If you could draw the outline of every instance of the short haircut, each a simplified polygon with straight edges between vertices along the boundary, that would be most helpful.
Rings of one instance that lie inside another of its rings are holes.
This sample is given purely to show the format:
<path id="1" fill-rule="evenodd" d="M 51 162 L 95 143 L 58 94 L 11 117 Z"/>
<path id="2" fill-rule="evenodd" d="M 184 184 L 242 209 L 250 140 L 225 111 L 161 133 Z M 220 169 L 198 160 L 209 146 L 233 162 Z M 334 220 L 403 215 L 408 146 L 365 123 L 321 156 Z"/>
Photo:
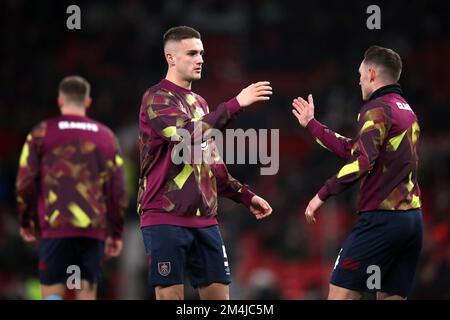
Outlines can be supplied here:
<path id="1" fill-rule="evenodd" d="M 59 94 L 63 95 L 66 101 L 66 102 L 73 103 L 79 105 L 84 105 L 86 99 L 90 94 L 90 85 L 88 81 L 81 77 L 76 75 L 71 75 L 73 76 L 68 76 L 61 80 L 59 87 Z"/>
<path id="2" fill-rule="evenodd" d="M 386 74 L 389 78 L 395 82 L 399 80 L 402 70 L 402 62 L 401 58 L 398 53 L 391 49 L 382 47 L 381 46 L 373 45 L 367 49 L 364 55 L 364 62 L 368 64 L 373 64 L 382 67 Z"/>
<path id="3" fill-rule="evenodd" d="M 164 35 L 163 36 L 163 42 L 164 48 L 168 41 L 180 41 L 184 39 L 190 39 L 192 38 L 201 39 L 201 37 L 200 33 L 196 30 L 190 27 L 186 26 L 176 26 L 178 27 L 173 27 L 166 31 Z"/>

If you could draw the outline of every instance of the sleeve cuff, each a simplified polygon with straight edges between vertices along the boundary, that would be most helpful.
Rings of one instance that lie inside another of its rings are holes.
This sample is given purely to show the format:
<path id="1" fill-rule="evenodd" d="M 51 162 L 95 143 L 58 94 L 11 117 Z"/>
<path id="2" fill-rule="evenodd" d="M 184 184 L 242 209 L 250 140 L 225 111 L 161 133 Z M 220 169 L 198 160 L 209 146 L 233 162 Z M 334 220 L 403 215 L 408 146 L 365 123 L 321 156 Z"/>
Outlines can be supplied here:
<path id="1" fill-rule="evenodd" d="M 330 197 L 330 193 L 328 191 L 326 185 L 325 185 L 319 190 L 318 195 L 319 199 L 324 202 Z"/>
<path id="2" fill-rule="evenodd" d="M 317 138 L 320 134 L 320 130 L 322 129 L 322 124 L 314 118 L 310 120 L 307 125 L 306 128 L 310 133 L 313 136 Z"/>
<path id="3" fill-rule="evenodd" d="M 226 106 L 231 116 L 232 115 L 238 113 L 238 112 L 243 110 L 238 102 L 236 97 L 235 97 L 226 102 Z"/>
<path id="4" fill-rule="evenodd" d="M 255 196 L 255 195 L 256 194 L 247 187 L 243 187 L 245 188 L 241 197 L 241 203 L 247 207 L 248 208 L 250 207 L 252 198 Z"/>

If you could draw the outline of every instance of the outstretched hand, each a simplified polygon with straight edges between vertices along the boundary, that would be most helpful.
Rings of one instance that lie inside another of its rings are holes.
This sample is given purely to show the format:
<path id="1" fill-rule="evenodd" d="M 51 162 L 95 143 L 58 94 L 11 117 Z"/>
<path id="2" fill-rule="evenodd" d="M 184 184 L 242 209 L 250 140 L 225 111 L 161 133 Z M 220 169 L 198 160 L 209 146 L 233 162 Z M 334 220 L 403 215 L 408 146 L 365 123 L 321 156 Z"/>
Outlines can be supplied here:
<path id="1" fill-rule="evenodd" d="M 272 87 L 270 86 L 270 82 L 266 81 L 259 81 L 261 82 L 254 83 L 243 89 L 236 97 L 241 107 L 246 107 L 256 102 L 261 101 L 265 101 L 270 99 L 270 95 L 272 95 Z"/>
<path id="2" fill-rule="evenodd" d="M 310 120 L 314 119 L 314 103 L 313 98 L 311 94 L 309 94 L 308 97 L 308 102 L 302 98 L 300 97 L 294 99 L 292 105 L 295 108 L 291 110 L 293 111 L 292 112 L 299 122 L 302 127 L 306 127 Z"/>
<path id="3" fill-rule="evenodd" d="M 255 215 L 256 219 L 261 219 L 265 218 L 271 214 L 272 213 L 272 209 L 270 205 L 269 205 L 267 201 L 260 197 L 255 195 L 256 196 L 253 196 L 251 200 L 250 211 Z"/>
<path id="4" fill-rule="evenodd" d="M 317 210 L 321 207 L 324 202 L 320 199 L 318 195 L 316 194 L 314 198 L 310 201 L 305 211 L 305 215 L 306 219 L 309 224 L 316 223 L 315 214 Z"/>

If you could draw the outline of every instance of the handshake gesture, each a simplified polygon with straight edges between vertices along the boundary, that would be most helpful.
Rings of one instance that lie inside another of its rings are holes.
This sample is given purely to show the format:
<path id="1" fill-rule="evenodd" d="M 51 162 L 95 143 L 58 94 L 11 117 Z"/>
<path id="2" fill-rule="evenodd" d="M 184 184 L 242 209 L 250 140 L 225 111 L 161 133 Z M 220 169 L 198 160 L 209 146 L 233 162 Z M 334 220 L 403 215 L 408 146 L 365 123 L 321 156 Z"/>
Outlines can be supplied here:
<path id="1" fill-rule="evenodd" d="M 259 81 L 261 82 L 253 83 L 245 88 L 238 94 L 236 98 L 241 107 L 246 107 L 256 102 L 261 101 L 265 101 L 270 99 L 269 95 L 272 95 L 272 87 L 270 86 L 270 82 L 266 81 Z"/>
<path id="2" fill-rule="evenodd" d="M 294 108 L 292 112 L 299 122 L 302 127 L 306 127 L 310 120 L 314 119 L 314 103 L 313 98 L 311 94 L 309 94 L 308 97 L 308 101 L 307 101 L 300 97 L 294 99 L 292 105 Z"/>

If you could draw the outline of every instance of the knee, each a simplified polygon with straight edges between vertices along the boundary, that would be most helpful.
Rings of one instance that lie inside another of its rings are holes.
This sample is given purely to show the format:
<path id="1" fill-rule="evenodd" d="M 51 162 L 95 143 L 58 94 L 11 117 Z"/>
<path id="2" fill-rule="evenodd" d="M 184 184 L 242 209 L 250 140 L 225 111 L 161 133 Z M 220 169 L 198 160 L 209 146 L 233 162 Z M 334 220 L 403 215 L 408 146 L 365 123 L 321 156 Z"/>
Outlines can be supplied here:
<path id="1" fill-rule="evenodd" d="M 183 288 L 181 288 L 177 286 L 171 286 L 169 287 L 156 287 L 155 291 L 156 293 L 156 299 L 159 300 L 182 300 L 184 299 Z"/>
<path id="2" fill-rule="evenodd" d="M 329 289 L 328 301 L 329 300 L 358 300 L 361 298 L 361 294 L 359 292 L 351 290 L 344 288 L 338 287 L 334 285 L 330 284 Z"/>

